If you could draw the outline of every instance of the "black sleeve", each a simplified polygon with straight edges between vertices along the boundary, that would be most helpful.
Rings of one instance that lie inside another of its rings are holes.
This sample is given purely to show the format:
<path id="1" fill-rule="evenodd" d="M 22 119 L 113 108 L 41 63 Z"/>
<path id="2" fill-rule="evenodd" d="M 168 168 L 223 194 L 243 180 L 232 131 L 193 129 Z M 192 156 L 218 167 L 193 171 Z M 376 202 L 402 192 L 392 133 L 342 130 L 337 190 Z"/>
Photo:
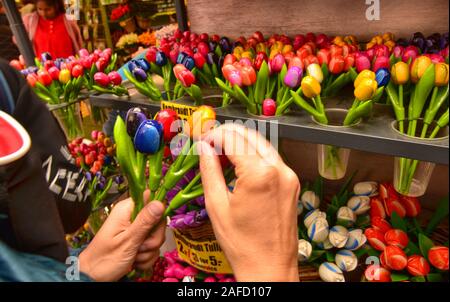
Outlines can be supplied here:
<path id="1" fill-rule="evenodd" d="M 7 62 L 0 60 L 0 67 L 8 82 L 13 98 L 16 102 L 13 117 L 23 125 L 30 135 L 32 142 L 32 148 L 23 161 L 29 161 L 41 169 L 35 169 L 27 163 L 15 169 L 8 169 L 7 175 L 9 184 L 9 189 L 13 191 L 10 209 L 10 214 L 19 215 L 24 215 L 24 219 L 20 219 L 20 225 L 13 225 L 14 228 L 25 228 L 29 233 L 27 241 L 32 237 L 37 239 L 47 236 L 50 224 L 57 230 L 53 234 L 55 240 L 60 240 L 61 234 L 74 232 L 83 225 L 89 215 L 91 208 L 90 200 L 87 195 L 87 185 L 82 171 L 76 167 L 67 147 L 65 135 L 59 125 L 44 103 L 40 101 L 21 75 L 10 67 Z M 11 211 L 13 207 L 17 207 L 14 213 Z M 29 178 L 36 178 L 33 182 Z"/>

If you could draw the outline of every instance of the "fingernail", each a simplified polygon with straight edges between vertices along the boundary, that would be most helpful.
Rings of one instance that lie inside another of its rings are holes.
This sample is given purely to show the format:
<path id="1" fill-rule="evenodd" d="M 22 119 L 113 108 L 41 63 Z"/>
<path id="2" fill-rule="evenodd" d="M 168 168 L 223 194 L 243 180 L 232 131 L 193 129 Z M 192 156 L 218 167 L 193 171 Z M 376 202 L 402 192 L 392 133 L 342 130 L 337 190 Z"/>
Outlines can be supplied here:
<path id="1" fill-rule="evenodd" d="M 164 211 L 164 206 L 159 202 L 151 202 L 148 207 L 150 212 L 151 212 L 154 217 L 158 217 L 162 216 L 162 215 Z"/>

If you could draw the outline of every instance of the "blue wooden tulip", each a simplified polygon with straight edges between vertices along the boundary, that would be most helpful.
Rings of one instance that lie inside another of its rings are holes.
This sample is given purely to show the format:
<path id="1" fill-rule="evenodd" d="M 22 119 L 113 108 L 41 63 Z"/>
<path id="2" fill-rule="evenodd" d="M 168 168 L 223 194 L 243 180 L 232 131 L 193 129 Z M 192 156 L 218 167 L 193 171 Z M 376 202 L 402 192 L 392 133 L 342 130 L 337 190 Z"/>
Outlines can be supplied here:
<path id="1" fill-rule="evenodd" d="M 146 73 L 142 68 L 138 67 L 137 67 L 132 70 L 133 77 L 134 76 L 139 82 L 143 82 L 147 79 L 147 75 Z"/>
<path id="2" fill-rule="evenodd" d="M 195 66 L 195 62 L 193 58 L 189 56 L 187 56 L 183 59 L 182 63 L 187 69 L 192 70 Z"/>
<path id="3" fill-rule="evenodd" d="M 167 57 L 164 52 L 160 51 L 159 50 L 156 54 L 156 62 L 155 60 L 156 65 L 161 66 L 159 67 L 166 65 L 168 61 L 167 58 Z"/>
<path id="4" fill-rule="evenodd" d="M 145 58 L 138 58 L 140 59 L 136 59 L 135 63 L 137 63 L 135 64 L 146 72 L 148 72 L 150 69 L 151 68 L 149 63 L 148 62 Z"/>
<path id="5" fill-rule="evenodd" d="M 134 145 L 137 150 L 142 153 L 147 154 L 152 154 L 156 153 L 159 149 L 161 144 L 161 130 L 154 124 L 158 121 L 150 120 L 145 120 L 138 128 L 134 138 Z"/>
<path id="6" fill-rule="evenodd" d="M 142 123 L 147 120 L 146 112 L 142 109 L 138 107 L 128 110 L 126 117 L 126 124 L 127 132 L 130 137 L 134 138 L 135 134 L 136 134 L 137 130 Z"/>
<path id="7" fill-rule="evenodd" d="M 176 63 L 179 64 L 183 64 L 184 59 L 189 56 L 184 52 L 179 52 L 177 58 Z"/>
<path id="8" fill-rule="evenodd" d="M 137 63 L 136 65 L 136 60 L 130 60 L 132 61 L 128 62 L 127 67 L 130 72 L 134 72 L 132 71 L 138 67 Z"/>
<path id="9" fill-rule="evenodd" d="M 377 70 L 376 74 L 376 78 L 375 78 L 378 85 L 378 87 L 383 87 L 387 85 L 389 83 L 390 79 L 390 73 L 388 69 L 384 68 L 381 68 Z"/>

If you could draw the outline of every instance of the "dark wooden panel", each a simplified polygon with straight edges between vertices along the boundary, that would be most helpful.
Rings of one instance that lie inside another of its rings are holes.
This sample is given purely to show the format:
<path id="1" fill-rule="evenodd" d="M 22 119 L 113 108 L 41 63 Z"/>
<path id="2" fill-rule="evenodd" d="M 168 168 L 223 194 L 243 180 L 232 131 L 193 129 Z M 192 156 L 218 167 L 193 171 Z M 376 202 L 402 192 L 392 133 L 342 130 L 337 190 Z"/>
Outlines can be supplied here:
<path id="1" fill-rule="evenodd" d="M 345 34 L 354 34 L 362 40 L 366 40 L 374 34 L 391 31 L 398 37 L 409 37 L 414 31 L 421 31 L 426 34 L 448 31 L 449 13 L 449 0 L 380 0 L 380 21 L 367 21 L 365 12 L 368 7 L 365 0 L 275 0 L 223 0 L 219 1 L 197 0 L 187 0 L 187 6 L 191 29 L 196 32 L 214 33 L 236 37 L 241 35 L 249 36 L 256 30 L 260 30 L 266 35 L 273 33 L 285 33 L 289 35 L 310 32 L 322 32 L 330 35 Z"/>

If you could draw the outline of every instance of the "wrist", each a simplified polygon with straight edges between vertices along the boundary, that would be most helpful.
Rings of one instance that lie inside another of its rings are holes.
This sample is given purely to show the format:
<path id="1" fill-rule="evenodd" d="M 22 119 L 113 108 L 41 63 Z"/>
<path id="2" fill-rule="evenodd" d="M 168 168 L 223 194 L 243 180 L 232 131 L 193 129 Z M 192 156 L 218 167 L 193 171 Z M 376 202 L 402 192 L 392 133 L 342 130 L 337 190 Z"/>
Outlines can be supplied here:
<path id="1" fill-rule="evenodd" d="M 87 252 L 86 254 L 86 249 L 79 254 L 78 259 L 79 271 L 89 276 L 92 280 L 97 281 L 92 271 L 90 262 L 89 257 Z"/>

